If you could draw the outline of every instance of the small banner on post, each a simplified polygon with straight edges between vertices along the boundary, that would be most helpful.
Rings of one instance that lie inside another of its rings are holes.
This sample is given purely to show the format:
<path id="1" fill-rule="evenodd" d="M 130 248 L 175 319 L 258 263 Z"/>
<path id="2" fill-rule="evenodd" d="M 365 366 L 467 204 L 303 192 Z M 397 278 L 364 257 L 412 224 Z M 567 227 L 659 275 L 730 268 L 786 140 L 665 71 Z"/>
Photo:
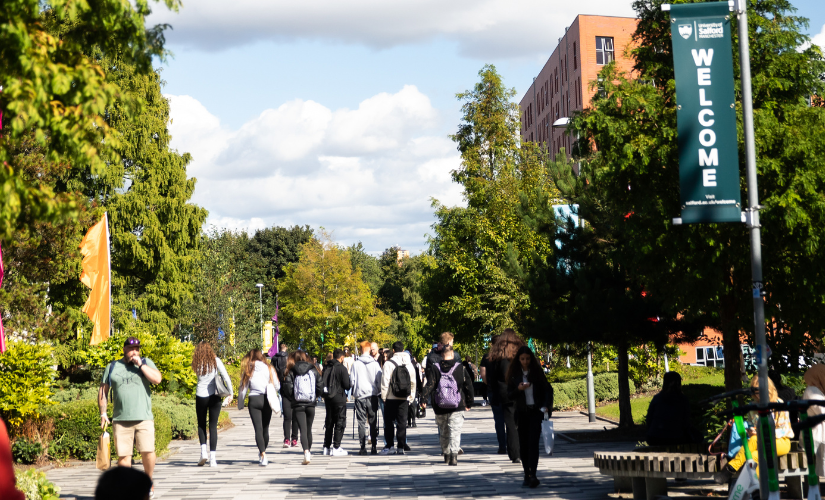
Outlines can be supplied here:
<path id="1" fill-rule="evenodd" d="M 670 9 L 677 106 L 677 124 L 680 174 L 680 202 L 682 223 L 741 222 L 738 146 L 734 88 L 730 14 L 728 2 L 699 3 L 672 5 Z"/>

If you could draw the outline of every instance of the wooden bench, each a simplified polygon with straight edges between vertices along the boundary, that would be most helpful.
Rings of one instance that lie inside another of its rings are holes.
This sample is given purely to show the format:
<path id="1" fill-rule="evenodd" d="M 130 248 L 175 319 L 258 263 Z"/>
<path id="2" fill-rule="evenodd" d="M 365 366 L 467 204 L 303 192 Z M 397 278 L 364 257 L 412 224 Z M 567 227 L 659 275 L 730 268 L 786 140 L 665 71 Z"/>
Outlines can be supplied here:
<path id="1" fill-rule="evenodd" d="M 719 468 L 718 457 L 702 453 L 696 445 L 689 445 L 680 447 L 666 448 L 642 448 L 627 452 L 594 452 L 594 464 L 601 474 L 613 476 L 615 492 L 632 491 L 634 500 L 653 500 L 658 496 L 667 496 L 667 478 L 702 479 L 710 479 Z M 803 498 L 803 480 L 807 473 L 807 460 L 804 452 L 798 450 L 797 443 L 793 442 L 792 451 L 787 455 L 779 457 L 779 478 L 786 483 L 789 495 L 793 498 Z"/>

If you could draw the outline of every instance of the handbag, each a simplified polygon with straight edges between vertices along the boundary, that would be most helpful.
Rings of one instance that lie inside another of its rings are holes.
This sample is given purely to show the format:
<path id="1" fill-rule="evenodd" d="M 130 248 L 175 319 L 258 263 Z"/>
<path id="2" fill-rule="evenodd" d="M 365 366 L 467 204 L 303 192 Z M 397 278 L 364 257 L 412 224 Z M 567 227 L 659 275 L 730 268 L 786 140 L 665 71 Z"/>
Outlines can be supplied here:
<path id="1" fill-rule="evenodd" d="M 266 387 L 266 396 L 269 404 L 273 412 L 276 417 L 280 416 L 282 412 L 282 402 L 279 394 L 274 384 L 273 376 L 273 372 L 270 367 L 270 380 Z"/>
<path id="2" fill-rule="evenodd" d="M 554 431 L 553 422 L 549 419 L 549 415 L 546 411 L 544 414 L 544 418 L 541 425 L 541 434 L 546 452 L 549 456 L 553 454 L 554 442 Z"/>
<path id="3" fill-rule="evenodd" d="M 222 398 L 225 398 L 233 395 L 231 388 L 231 382 L 225 380 L 221 371 L 216 369 L 217 372 L 215 378 L 217 395 Z"/>
<path id="4" fill-rule="evenodd" d="M 108 432 L 104 432 L 100 437 L 97 449 L 96 462 L 96 468 L 100 470 L 105 470 L 109 469 L 111 465 L 110 442 L 110 436 Z"/>

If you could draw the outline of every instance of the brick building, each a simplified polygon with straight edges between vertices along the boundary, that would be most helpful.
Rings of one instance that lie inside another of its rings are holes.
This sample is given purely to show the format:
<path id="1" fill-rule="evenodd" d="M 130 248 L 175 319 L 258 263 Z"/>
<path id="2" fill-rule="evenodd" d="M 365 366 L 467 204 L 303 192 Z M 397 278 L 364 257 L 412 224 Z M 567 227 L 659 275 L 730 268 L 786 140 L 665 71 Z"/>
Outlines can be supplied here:
<path id="1" fill-rule="evenodd" d="M 595 91 L 591 92 L 588 87 L 589 82 L 597 79 L 597 75 L 604 65 L 616 59 L 619 71 L 631 72 L 632 60 L 625 56 L 625 50 L 630 43 L 637 26 L 637 19 L 633 18 L 579 15 L 561 38 L 558 45 L 520 102 L 522 140 L 541 143 L 554 157 L 562 147 L 569 153 L 574 140 L 565 134 L 565 128 L 553 124 L 563 125 L 574 111 L 583 109 L 589 102 Z"/>

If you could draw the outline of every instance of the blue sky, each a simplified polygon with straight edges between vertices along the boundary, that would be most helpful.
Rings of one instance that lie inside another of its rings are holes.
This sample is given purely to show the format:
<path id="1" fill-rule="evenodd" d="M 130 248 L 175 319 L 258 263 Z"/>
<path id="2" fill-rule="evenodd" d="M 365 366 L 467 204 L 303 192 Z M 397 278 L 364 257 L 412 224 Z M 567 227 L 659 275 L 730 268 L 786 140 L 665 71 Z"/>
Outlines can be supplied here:
<path id="1" fill-rule="evenodd" d="M 449 181 L 449 172 L 458 166 L 458 154 L 447 136 L 455 130 L 461 114 L 454 94 L 472 87 L 483 64 L 494 63 L 508 85 L 517 89 L 519 99 L 554 47 L 554 42 L 578 14 L 633 15 L 630 1 L 590 0 L 571 2 L 536 0 L 452 0 L 449 4 L 433 0 L 399 0 L 389 3 L 376 0 L 318 1 L 306 4 L 276 0 L 238 0 L 230 5 L 216 0 L 187 1 L 179 14 L 160 12 L 149 21 L 168 22 L 175 28 L 167 34 L 168 48 L 175 54 L 161 69 L 171 103 L 173 146 L 194 156 L 189 174 L 199 178 L 194 201 L 210 211 L 209 225 L 253 229 L 274 225 L 308 224 L 334 231 L 335 239 L 344 244 L 362 241 L 368 250 L 377 252 L 396 244 L 417 253 L 426 248 L 426 236 L 433 221 L 431 198 L 449 205 L 462 203 L 459 189 Z M 810 36 L 823 32 L 825 13 L 820 0 L 794 0 L 800 15 L 811 18 Z"/>

